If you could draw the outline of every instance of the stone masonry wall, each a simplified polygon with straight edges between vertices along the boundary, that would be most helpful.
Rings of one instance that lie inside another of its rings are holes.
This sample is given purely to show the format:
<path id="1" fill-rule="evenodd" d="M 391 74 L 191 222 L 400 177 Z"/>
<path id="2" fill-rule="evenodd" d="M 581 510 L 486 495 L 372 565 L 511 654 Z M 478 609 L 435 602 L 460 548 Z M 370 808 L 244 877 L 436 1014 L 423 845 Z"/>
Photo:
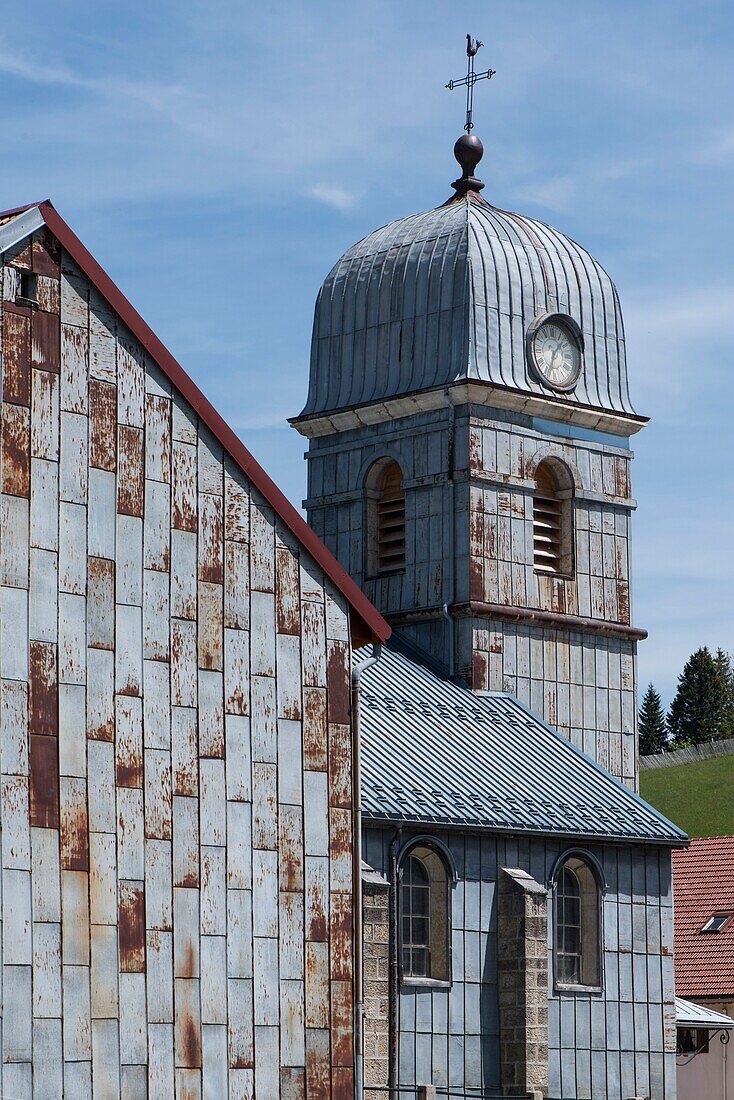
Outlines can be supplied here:
<path id="1" fill-rule="evenodd" d="M 364 1080 L 366 1085 L 373 1086 L 387 1085 L 389 1070 L 389 883 L 380 876 L 373 874 L 363 884 L 364 988 Z M 369 1093 L 374 1100 L 387 1100 L 388 1094 L 376 1091 Z"/>

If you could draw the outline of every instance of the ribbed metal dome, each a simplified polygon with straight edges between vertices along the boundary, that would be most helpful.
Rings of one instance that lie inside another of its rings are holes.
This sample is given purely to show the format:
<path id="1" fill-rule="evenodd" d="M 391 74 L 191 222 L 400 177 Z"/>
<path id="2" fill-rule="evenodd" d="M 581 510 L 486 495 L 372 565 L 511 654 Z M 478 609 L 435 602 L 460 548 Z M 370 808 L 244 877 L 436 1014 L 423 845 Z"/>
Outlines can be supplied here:
<path id="1" fill-rule="evenodd" d="M 395 221 L 363 238 L 343 255 L 325 280 L 317 301 L 312 343 L 309 396 L 302 415 L 312 415 L 467 380 L 479 380 L 572 403 L 633 415 L 627 382 L 623 324 L 616 290 L 609 276 L 587 251 L 558 231 L 532 219 L 496 209 L 474 193 L 436 209 Z M 568 314 L 577 322 L 584 336 L 584 370 L 574 390 L 566 395 L 551 392 L 536 379 L 526 362 L 526 332 L 535 318 L 547 312 Z"/>

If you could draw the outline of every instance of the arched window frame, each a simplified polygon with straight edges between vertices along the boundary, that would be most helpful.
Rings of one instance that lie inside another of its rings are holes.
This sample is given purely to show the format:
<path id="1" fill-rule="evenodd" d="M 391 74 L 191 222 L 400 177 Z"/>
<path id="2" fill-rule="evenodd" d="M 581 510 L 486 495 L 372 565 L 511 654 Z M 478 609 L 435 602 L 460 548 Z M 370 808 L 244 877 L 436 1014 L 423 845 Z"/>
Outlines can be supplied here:
<path id="1" fill-rule="evenodd" d="M 553 964 L 554 988 L 560 992 L 602 992 L 604 983 L 603 926 L 603 902 L 606 885 L 603 870 L 597 859 L 585 849 L 573 848 L 562 853 L 554 865 L 549 884 L 552 892 L 553 906 Z M 570 980 L 563 964 L 566 944 L 562 944 L 561 934 L 564 924 L 561 911 L 563 874 L 568 868 L 574 873 L 580 885 L 579 945 L 581 958 L 579 980 Z"/>
<path id="2" fill-rule="evenodd" d="M 398 904 L 399 956 L 401 983 L 408 985 L 425 985 L 448 987 L 452 981 L 452 963 L 451 954 L 452 932 L 451 921 L 452 889 L 456 882 L 455 866 L 450 851 L 436 838 L 429 836 L 418 836 L 408 841 L 398 856 Z M 406 950 L 411 950 L 415 942 L 412 937 L 406 942 L 405 918 L 409 916 L 405 911 L 406 888 L 405 873 L 412 859 L 419 859 L 426 873 L 429 883 L 428 922 L 428 937 L 426 945 L 428 952 L 427 974 L 416 973 L 407 965 Z"/>
<path id="3" fill-rule="evenodd" d="M 574 491 L 575 485 L 572 473 L 563 461 L 551 455 L 544 455 L 536 465 L 533 477 L 534 484 L 532 500 L 533 548 L 533 565 L 536 575 L 572 579 L 575 573 Z M 552 569 L 544 565 L 537 552 L 537 538 L 538 528 L 548 517 L 544 515 L 543 503 L 551 498 L 542 481 L 550 481 L 552 488 L 552 498 L 557 503 L 558 525 L 558 548 L 556 564 Z"/>
<path id="4" fill-rule="evenodd" d="M 379 459 L 370 466 L 364 481 L 366 502 L 366 575 L 372 578 L 386 577 L 404 572 L 407 559 L 406 548 L 406 495 L 403 486 L 404 472 L 399 462 L 393 456 L 389 455 Z M 402 519 L 403 551 L 402 558 L 394 557 L 392 561 L 385 561 L 382 544 L 384 517 L 381 513 L 386 489 L 386 480 L 397 471 L 400 477 L 399 485 L 402 498 Z"/>

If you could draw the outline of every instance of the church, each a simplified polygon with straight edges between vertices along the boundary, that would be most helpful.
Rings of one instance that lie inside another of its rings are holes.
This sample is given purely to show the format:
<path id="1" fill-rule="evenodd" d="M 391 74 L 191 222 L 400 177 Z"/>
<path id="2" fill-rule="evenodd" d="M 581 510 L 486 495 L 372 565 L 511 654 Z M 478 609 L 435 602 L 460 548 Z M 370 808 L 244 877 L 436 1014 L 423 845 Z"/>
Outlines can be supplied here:
<path id="1" fill-rule="evenodd" d="M 635 646 L 645 633 L 633 623 L 630 579 L 631 438 L 646 424 L 629 399 L 621 309 L 613 282 L 587 250 L 543 223 L 492 207 L 477 174 L 483 148 L 469 127 L 454 149 L 461 171 L 448 202 L 375 231 L 346 252 L 326 278 L 316 303 L 307 404 L 292 424 L 308 441 L 307 525 L 48 201 L 0 213 L 2 376 L 0 468 L 0 823 L 2 830 L 2 1047 L 0 1094 L 20 1100 L 276 1100 L 541 1097 L 551 1100 L 676 1100 L 671 854 L 687 837 L 637 795 Z"/>

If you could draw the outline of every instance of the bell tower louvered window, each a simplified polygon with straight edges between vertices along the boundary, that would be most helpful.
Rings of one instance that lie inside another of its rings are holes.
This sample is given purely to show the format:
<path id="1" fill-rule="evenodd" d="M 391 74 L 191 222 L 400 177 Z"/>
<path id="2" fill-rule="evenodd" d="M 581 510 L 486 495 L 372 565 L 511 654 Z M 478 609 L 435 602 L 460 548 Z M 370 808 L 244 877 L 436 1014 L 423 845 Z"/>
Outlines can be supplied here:
<path id="1" fill-rule="evenodd" d="M 571 491 L 561 489 L 553 470 L 545 463 L 541 463 L 536 470 L 532 512 L 533 530 L 533 561 L 536 572 L 552 575 L 570 576 L 572 569 L 572 510 Z"/>
<path id="2" fill-rule="evenodd" d="M 404 568 L 406 559 L 406 550 L 405 493 L 402 485 L 403 475 L 398 463 L 391 462 L 384 468 L 380 481 L 375 510 L 375 557 L 376 573 L 381 574 L 393 572 Z"/>

